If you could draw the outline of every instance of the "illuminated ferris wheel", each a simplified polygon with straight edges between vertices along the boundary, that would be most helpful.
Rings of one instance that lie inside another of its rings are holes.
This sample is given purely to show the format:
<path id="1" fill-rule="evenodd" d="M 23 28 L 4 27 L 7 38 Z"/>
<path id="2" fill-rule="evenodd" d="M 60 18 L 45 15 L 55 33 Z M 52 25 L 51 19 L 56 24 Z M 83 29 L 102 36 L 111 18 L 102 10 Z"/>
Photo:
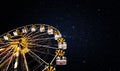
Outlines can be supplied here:
<path id="1" fill-rule="evenodd" d="M 65 40 L 62 36 L 59 30 L 52 26 L 44 24 L 30 24 L 32 25 L 27 25 L 20 27 L 19 27 L 8 32 L 0 36 L 0 71 L 56 71 L 56 65 L 66 65 L 67 63 L 67 58 L 65 56 L 65 51 L 67 48 L 67 44 Z"/>

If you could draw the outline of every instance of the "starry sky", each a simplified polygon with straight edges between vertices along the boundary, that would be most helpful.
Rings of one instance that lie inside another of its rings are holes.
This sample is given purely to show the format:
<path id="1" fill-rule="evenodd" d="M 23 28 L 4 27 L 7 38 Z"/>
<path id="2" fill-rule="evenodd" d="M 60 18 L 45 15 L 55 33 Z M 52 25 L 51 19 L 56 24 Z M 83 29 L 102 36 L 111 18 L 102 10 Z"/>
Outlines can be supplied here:
<path id="1" fill-rule="evenodd" d="M 118 2 L 114 0 L 87 0 L 40 0 L 36 1 L 27 1 L 21 2 L 23 1 L 17 2 L 19 1 L 13 2 L 12 1 L 6 2 L 1 2 L 0 11 L 1 11 L 0 16 L 0 34 L 2 34 L 6 32 L 15 28 L 29 24 L 40 23 L 48 24 L 53 26 L 59 29 L 66 40 L 68 44 L 68 48 L 66 52 L 66 55 L 68 59 L 68 65 L 63 67 L 58 67 L 59 71 L 74 71 L 78 69 L 78 71 L 120 71 L 120 63 L 119 40 L 120 36 L 119 27 L 120 19 L 119 21 L 120 15 L 120 10 L 119 12 L 120 7 L 119 2 Z"/>

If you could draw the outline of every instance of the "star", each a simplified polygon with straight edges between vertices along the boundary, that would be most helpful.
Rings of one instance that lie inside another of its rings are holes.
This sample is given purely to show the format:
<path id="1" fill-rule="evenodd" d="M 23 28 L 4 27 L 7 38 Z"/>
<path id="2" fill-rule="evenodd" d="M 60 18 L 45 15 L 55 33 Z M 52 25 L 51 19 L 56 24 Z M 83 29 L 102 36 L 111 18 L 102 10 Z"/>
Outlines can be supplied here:
<path id="1" fill-rule="evenodd" d="M 102 10 L 99 8 L 98 7 L 97 12 L 100 12 Z"/>
<path id="2" fill-rule="evenodd" d="M 83 59 L 82 63 L 86 63 L 85 59 L 84 61 Z"/>
<path id="3" fill-rule="evenodd" d="M 72 29 L 75 29 L 75 26 L 72 26 Z"/>

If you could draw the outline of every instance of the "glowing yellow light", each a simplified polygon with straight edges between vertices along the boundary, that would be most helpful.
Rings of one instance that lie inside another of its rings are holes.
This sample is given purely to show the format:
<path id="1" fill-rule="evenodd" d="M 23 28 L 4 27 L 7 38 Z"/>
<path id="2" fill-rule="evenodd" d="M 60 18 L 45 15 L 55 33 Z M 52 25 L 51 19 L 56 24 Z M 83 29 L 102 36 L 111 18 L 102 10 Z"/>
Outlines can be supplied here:
<path id="1" fill-rule="evenodd" d="M 61 43 L 65 42 L 65 39 L 61 37 L 57 39 L 58 44 L 59 43 Z"/>
<path id="2" fill-rule="evenodd" d="M 21 50 L 21 53 L 24 54 L 30 51 L 29 50 L 28 48 L 25 48 Z"/>
<path id="3" fill-rule="evenodd" d="M 6 48 L 2 48 L 1 47 L 0 52 L 4 50 Z"/>
<path id="4" fill-rule="evenodd" d="M 53 66 L 48 66 L 50 67 L 47 67 L 45 71 L 55 71 L 57 69 Z"/>
<path id="5" fill-rule="evenodd" d="M 0 39 L 0 44 L 2 41 L 2 39 Z"/>
<path id="6" fill-rule="evenodd" d="M 56 53 L 56 55 L 61 56 L 63 56 L 65 53 L 65 51 L 61 50 L 57 50 Z"/>

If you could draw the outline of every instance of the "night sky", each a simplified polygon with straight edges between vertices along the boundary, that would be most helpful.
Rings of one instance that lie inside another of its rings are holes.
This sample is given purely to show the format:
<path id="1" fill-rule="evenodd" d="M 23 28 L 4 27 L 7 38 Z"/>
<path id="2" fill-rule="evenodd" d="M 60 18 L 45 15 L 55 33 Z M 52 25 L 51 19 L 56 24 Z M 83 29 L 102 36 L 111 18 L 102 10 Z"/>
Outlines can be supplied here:
<path id="1" fill-rule="evenodd" d="M 111 0 L 95 0 L 97 1 L 89 0 L 41 0 L 35 1 L 33 2 L 29 0 L 30 1 L 18 2 L 10 2 L 12 1 L 6 2 L 0 2 L 0 12 L 1 10 L 0 17 L 0 34 L 2 34 L 15 28 L 29 24 L 40 23 L 51 25 L 59 29 L 66 40 L 68 44 L 68 48 L 66 52 L 66 55 L 68 59 L 68 65 L 66 66 L 60 67 L 59 66 L 57 71 L 120 71 L 120 49 L 119 45 L 120 33 L 119 28 L 120 20 L 120 10 L 119 12 L 120 6 L 120 2 L 118 2 L 114 0 L 110 1 Z"/>

